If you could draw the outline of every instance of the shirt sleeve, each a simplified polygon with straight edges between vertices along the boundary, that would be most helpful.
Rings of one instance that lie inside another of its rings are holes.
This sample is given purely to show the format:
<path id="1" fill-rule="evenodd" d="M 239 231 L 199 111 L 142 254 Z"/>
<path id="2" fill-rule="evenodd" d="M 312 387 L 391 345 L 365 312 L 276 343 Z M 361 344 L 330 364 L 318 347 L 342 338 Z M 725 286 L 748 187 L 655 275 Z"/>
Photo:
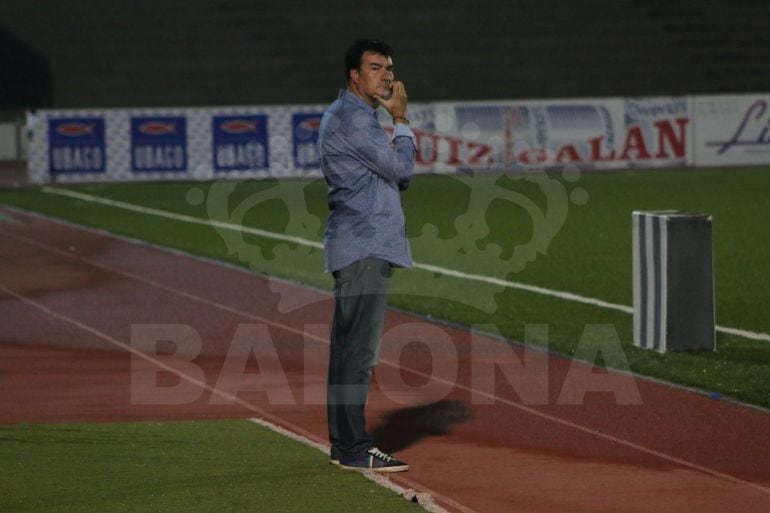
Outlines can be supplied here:
<path id="1" fill-rule="evenodd" d="M 416 150 L 417 144 L 415 135 L 412 131 L 409 126 L 405 124 L 398 123 L 394 125 L 393 139 L 400 137 L 408 137 L 411 141 Z M 410 183 L 410 177 L 406 177 L 400 179 L 398 183 L 398 187 L 400 191 L 408 190 Z"/>
<path id="2" fill-rule="evenodd" d="M 363 129 L 355 130 L 351 137 L 352 146 L 360 161 L 371 171 L 390 183 L 398 184 L 410 179 L 416 159 L 416 140 L 414 135 L 407 125 L 397 124 L 394 128 L 393 138 L 392 142 L 375 117 L 373 116 Z"/>
<path id="3" fill-rule="evenodd" d="M 408 125 L 400 123 L 394 124 L 393 138 L 402 137 L 409 137 L 416 150 L 417 145 L 416 141 L 416 137 Z"/>

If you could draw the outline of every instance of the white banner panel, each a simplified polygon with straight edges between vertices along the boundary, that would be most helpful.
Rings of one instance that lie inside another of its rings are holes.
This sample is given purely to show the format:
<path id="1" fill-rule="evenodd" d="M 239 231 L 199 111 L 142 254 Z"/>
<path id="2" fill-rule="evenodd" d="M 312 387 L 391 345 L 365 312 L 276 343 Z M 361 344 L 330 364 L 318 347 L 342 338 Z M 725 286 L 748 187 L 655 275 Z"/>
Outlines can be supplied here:
<path id="1" fill-rule="evenodd" d="M 686 97 L 669 98 L 547 100 L 543 101 L 436 103 L 417 111 L 412 124 L 418 140 L 417 170 L 449 173 L 459 171 L 515 171 L 572 166 L 583 170 L 640 168 L 687 165 L 692 136 L 689 103 Z M 386 116 L 381 116 L 382 123 L 387 123 Z"/>
<path id="2" fill-rule="evenodd" d="M 697 119 L 695 138 L 694 162 L 696 166 L 753 165 L 770 164 L 770 94 L 752 95 L 704 96 L 694 97 L 694 111 Z"/>
<path id="3" fill-rule="evenodd" d="M 429 130 L 423 135 L 432 139 L 428 147 L 438 146 L 428 153 L 421 147 L 421 163 L 431 163 L 437 171 L 444 172 L 471 170 L 525 170 L 573 166 L 585 169 L 625 167 L 612 156 L 604 158 L 614 150 L 622 123 L 622 100 L 552 100 L 548 101 L 435 103 L 435 133 Z"/>
<path id="4" fill-rule="evenodd" d="M 646 98 L 625 98 L 624 103 L 624 124 L 625 138 L 619 150 L 619 159 L 628 162 L 630 167 L 639 167 L 684 166 L 691 163 L 692 131 L 692 118 L 689 97 L 648 97 Z"/>

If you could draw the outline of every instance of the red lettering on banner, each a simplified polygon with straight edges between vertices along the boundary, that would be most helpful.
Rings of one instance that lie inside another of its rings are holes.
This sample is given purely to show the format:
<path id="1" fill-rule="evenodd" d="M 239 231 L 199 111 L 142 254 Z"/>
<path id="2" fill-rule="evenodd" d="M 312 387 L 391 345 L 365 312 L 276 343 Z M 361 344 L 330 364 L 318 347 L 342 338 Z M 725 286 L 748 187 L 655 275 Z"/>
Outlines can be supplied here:
<path id="1" fill-rule="evenodd" d="M 641 127 L 637 126 L 633 126 L 628 129 L 624 146 L 620 159 L 627 160 L 631 159 L 630 152 L 635 150 L 636 154 L 635 160 L 652 159 L 646 147 Z"/>
<path id="2" fill-rule="evenodd" d="M 582 155 L 576 143 L 569 143 L 559 147 L 554 153 L 546 148 L 530 148 L 517 153 L 516 160 L 523 165 L 562 164 L 589 162 L 610 162 L 618 160 L 644 160 L 676 158 L 684 158 L 686 151 L 686 129 L 690 118 L 678 118 L 673 120 L 662 120 L 654 123 L 657 133 L 657 151 L 653 156 L 650 152 L 652 141 L 646 140 L 641 126 L 631 126 L 627 130 L 622 151 L 619 156 L 615 149 L 605 147 L 605 136 L 601 135 L 587 140 L 591 152 L 587 155 Z M 416 161 L 419 165 L 428 166 L 436 164 L 441 153 L 440 148 L 444 148 L 445 156 L 443 163 L 450 166 L 469 165 L 474 166 L 494 164 L 496 161 L 492 146 L 478 142 L 468 141 L 440 134 L 415 130 L 417 149 Z M 392 133 L 392 127 L 385 127 L 387 132 Z"/>
<path id="3" fill-rule="evenodd" d="M 447 159 L 443 163 L 447 165 L 461 165 L 465 163 L 471 165 L 487 165 L 495 162 L 492 146 L 476 142 L 468 141 L 436 133 L 414 130 L 417 148 L 416 163 L 420 165 L 431 165 L 437 163 L 439 156 L 439 146 L 445 144 L 448 149 Z M 392 135 L 393 127 L 385 127 L 385 131 Z M 460 156 L 467 153 L 466 162 Z"/>
<path id="4" fill-rule="evenodd" d="M 531 149 L 525 150 L 518 154 L 518 160 L 525 164 L 540 164 L 546 162 L 547 158 L 547 150 L 543 148 L 535 148 Z"/>
<path id="5" fill-rule="evenodd" d="M 577 150 L 573 144 L 569 144 L 561 147 L 558 152 L 556 156 L 556 163 L 562 163 L 579 162 L 582 160 Z"/>
<path id="6" fill-rule="evenodd" d="M 604 140 L 604 136 L 599 136 L 588 140 L 591 147 L 591 155 L 590 157 L 591 161 L 612 161 L 616 159 L 616 153 L 613 148 L 608 155 L 603 156 L 601 153 L 602 147 Z"/>
<path id="7" fill-rule="evenodd" d="M 676 158 L 685 158 L 685 145 L 686 141 L 685 128 L 689 122 L 689 118 L 677 118 L 675 121 L 678 126 L 679 130 L 678 136 L 674 133 L 674 129 L 670 120 L 662 120 L 654 123 L 658 131 L 658 153 L 654 156 L 657 158 L 668 158 L 670 154 L 665 151 L 666 141 Z"/>
<path id="8" fill-rule="evenodd" d="M 446 162 L 446 164 L 451 165 L 458 165 L 462 163 L 459 157 L 459 150 L 462 140 L 454 138 L 446 137 L 446 140 L 449 144 L 449 158 Z"/>
<path id="9" fill-rule="evenodd" d="M 434 164 L 438 159 L 438 146 L 439 136 L 436 134 L 430 134 L 419 131 L 415 131 L 417 146 L 417 154 L 416 161 L 420 164 Z M 430 150 L 430 155 L 426 159 L 425 150 L 425 144 L 426 140 L 429 140 Z"/>
<path id="10" fill-rule="evenodd" d="M 472 165 L 475 164 L 490 164 L 494 162 L 494 157 L 490 154 L 492 150 L 492 146 L 485 145 L 478 143 L 472 142 L 468 142 L 467 145 L 469 150 L 477 150 L 469 156 L 468 163 Z M 481 159 L 485 157 L 487 157 L 484 162 Z"/>

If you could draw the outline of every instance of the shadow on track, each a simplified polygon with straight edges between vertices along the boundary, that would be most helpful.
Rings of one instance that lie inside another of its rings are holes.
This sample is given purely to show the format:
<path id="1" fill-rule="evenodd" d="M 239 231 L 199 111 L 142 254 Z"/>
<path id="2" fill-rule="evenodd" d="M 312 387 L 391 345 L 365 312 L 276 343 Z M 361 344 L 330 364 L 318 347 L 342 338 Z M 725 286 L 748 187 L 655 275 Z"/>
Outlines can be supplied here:
<path id="1" fill-rule="evenodd" d="M 473 417 L 469 405 L 459 401 L 445 400 L 424 405 L 396 410 L 382 416 L 382 423 L 374 430 L 373 437 L 378 447 L 385 452 L 396 452 L 410 446 L 423 438 L 448 434 L 456 424 L 466 422 Z"/>

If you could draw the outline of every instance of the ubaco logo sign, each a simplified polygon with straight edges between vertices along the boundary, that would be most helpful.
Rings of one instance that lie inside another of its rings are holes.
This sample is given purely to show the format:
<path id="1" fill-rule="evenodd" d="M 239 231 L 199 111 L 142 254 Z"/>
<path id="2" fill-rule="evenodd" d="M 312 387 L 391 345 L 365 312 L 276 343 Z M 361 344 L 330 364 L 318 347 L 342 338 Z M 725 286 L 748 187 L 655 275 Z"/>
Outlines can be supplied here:
<path id="1" fill-rule="evenodd" d="M 71 118 L 52 118 L 48 120 L 49 154 L 49 169 L 51 174 L 66 173 L 101 173 L 105 171 L 106 162 L 105 139 L 105 123 L 103 117 L 73 117 Z"/>
<path id="2" fill-rule="evenodd" d="M 185 172 L 187 168 L 187 153 L 186 118 L 181 116 L 167 117 L 131 117 L 131 169 L 133 173 L 152 172 Z"/>
<path id="3" fill-rule="evenodd" d="M 264 115 L 230 115 L 226 116 L 213 116 L 212 121 L 213 143 L 213 166 L 215 171 L 225 171 L 268 170 L 270 165 L 268 141 L 268 117 Z"/>

